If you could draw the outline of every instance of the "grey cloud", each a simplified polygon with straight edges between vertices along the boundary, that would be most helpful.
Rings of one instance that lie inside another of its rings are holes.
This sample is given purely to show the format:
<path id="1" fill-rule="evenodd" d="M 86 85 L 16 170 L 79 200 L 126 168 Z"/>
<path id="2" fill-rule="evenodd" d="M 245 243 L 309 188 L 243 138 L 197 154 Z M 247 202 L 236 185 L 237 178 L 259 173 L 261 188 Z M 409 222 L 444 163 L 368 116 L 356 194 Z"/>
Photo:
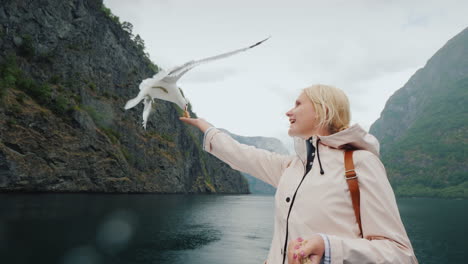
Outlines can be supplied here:
<path id="1" fill-rule="evenodd" d="M 280 0 L 238 1 L 143 0 L 129 1 L 105 0 L 105 4 L 123 21 L 130 21 L 134 26 L 134 33 L 143 36 L 147 49 L 155 63 L 163 67 L 172 67 L 191 59 L 201 58 L 247 44 L 266 34 L 272 34 L 272 39 L 263 47 L 237 58 L 232 58 L 228 64 L 203 65 L 184 76 L 180 83 L 192 83 L 194 89 L 187 90 L 200 110 L 200 115 L 210 117 L 209 122 L 225 124 L 225 114 L 210 110 L 218 101 L 210 101 L 204 92 L 209 92 L 221 99 L 229 91 L 230 99 L 239 96 L 238 100 L 228 100 L 215 106 L 235 109 L 236 115 L 249 117 L 257 111 L 258 105 L 275 112 L 275 116 L 292 105 L 300 89 L 314 83 L 327 83 L 343 89 L 350 97 L 354 118 L 367 128 L 378 117 L 388 97 L 405 83 L 417 68 L 424 66 L 427 60 L 452 37 L 466 27 L 466 13 L 468 1 L 451 0 L 441 1 L 409 1 L 403 0 L 383 1 L 367 0 L 345 1 L 310 1 L 304 0 L 288 2 Z M 252 135 L 285 134 L 286 127 L 279 121 L 271 125 L 260 125 L 254 120 L 244 129 Z M 243 93 L 260 101 L 246 100 L 242 108 L 237 107 Z M 243 127 L 247 124 L 241 120 L 229 120 L 231 127 Z M 222 82 L 223 93 L 217 87 Z M 265 115 L 274 115 L 268 112 L 261 112 Z M 262 68 L 254 68 L 261 63 Z"/>

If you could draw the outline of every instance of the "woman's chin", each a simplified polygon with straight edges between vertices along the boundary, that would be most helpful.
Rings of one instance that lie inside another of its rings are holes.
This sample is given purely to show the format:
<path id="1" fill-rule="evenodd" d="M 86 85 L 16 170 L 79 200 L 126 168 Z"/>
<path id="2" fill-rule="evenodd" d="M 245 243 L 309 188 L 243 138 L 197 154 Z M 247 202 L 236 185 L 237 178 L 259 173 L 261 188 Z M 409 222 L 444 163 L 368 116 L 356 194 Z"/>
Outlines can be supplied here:
<path id="1" fill-rule="evenodd" d="M 288 133 L 289 136 L 292 137 L 296 136 L 296 134 L 294 130 L 295 129 L 289 128 Z"/>
<path id="2" fill-rule="evenodd" d="M 304 139 L 306 139 L 306 137 L 303 137 L 305 136 L 301 134 L 296 131 L 292 128 L 289 128 L 288 133 L 289 136 L 292 137 L 296 137 Z"/>

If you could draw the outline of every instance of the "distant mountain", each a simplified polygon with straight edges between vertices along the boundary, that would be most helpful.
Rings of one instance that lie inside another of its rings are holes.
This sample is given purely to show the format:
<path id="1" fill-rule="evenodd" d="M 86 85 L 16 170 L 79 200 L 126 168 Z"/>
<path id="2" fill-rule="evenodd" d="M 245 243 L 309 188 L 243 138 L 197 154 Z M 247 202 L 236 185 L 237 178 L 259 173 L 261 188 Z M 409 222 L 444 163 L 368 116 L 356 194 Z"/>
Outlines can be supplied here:
<path id="1" fill-rule="evenodd" d="M 397 195 L 411 196 L 461 197 L 468 198 L 468 58 L 468 27 L 446 43 L 427 63 L 423 68 L 418 70 L 403 87 L 394 93 L 389 99 L 379 119 L 371 126 L 370 131 L 380 140 L 382 160 L 386 166 L 390 180 L 395 189 Z"/>
<path id="2" fill-rule="evenodd" d="M 253 137 L 249 137 L 241 136 L 233 134 L 228 131 L 224 129 L 220 129 L 228 134 L 240 143 L 254 146 L 258 148 L 263 149 L 285 155 L 289 155 L 289 152 L 280 140 L 275 138 L 267 137 L 258 137 L 260 136 Z M 249 185 L 250 192 L 254 194 L 274 194 L 276 190 L 274 187 L 246 173 L 242 173 L 248 181 Z"/>

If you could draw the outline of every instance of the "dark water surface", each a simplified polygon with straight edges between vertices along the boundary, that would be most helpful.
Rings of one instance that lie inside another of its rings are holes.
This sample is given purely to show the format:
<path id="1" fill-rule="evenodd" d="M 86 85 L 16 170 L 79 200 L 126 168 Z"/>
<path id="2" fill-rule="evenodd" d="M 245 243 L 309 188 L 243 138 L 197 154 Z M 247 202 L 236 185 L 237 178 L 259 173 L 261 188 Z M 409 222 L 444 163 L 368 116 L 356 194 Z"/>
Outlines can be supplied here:
<path id="1" fill-rule="evenodd" d="M 273 196 L 243 195 L 147 195 L 61 194 L 0 194 L 0 263 L 60 263 L 66 264 L 89 263 L 204 263 L 208 264 L 229 263 L 261 263 L 266 258 L 272 237 L 273 225 Z M 401 215 L 420 263 L 466 263 L 468 244 L 466 239 L 468 218 L 468 200 L 450 200 L 419 198 L 397 199 Z"/>

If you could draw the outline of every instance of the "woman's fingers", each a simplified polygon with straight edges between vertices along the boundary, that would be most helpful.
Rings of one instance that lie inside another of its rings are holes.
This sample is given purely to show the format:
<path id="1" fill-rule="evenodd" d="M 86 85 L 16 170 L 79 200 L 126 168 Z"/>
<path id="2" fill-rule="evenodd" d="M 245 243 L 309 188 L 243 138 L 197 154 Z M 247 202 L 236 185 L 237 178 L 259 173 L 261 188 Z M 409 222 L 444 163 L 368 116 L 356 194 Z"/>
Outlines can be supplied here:
<path id="1" fill-rule="evenodd" d="M 179 117 L 180 120 L 190 125 L 194 126 L 198 128 L 204 133 L 209 127 L 214 126 L 212 125 L 204 119 L 202 118 L 195 118 Z"/>
<path id="2" fill-rule="evenodd" d="M 299 250 L 301 246 L 301 243 L 294 240 L 289 242 L 288 247 L 287 253 L 288 255 L 288 263 L 294 264 L 301 263 L 300 261 L 302 257 Z"/>
<path id="3" fill-rule="evenodd" d="M 197 119 L 190 118 L 184 117 L 179 117 L 179 119 L 185 123 L 189 124 L 190 125 L 196 126 L 197 120 Z"/>
<path id="4" fill-rule="evenodd" d="M 315 235 L 308 239 L 304 239 L 300 237 L 296 239 L 290 241 L 288 245 L 288 263 L 295 264 L 319 264 L 324 250 L 323 240 L 320 235 Z"/>

